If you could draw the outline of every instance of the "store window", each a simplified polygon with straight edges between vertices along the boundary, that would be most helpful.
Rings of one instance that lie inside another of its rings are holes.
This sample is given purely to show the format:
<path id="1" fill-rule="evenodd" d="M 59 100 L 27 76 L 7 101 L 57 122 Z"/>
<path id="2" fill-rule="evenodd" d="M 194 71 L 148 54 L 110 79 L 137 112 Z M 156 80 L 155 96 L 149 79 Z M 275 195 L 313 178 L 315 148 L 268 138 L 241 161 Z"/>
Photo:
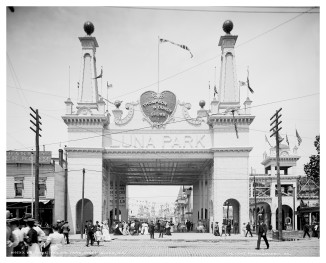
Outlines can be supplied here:
<path id="1" fill-rule="evenodd" d="M 41 197 L 45 197 L 46 195 L 46 189 L 47 191 L 46 185 L 46 181 L 44 180 L 40 180 L 39 183 L 39 196 Z"/>
<path id="2" fill-rule="evenodd" d="M 283 185 L 282 183 L 281 188 L 282 197 L 283 196 L 293 196 L 293 185 L 291 184 L 285 184 Z M 277 189 L 277 185 L 275 185 L 275 196 L 279 195 L 278 194 Z"/>
<path id="3" fill-rule="evenodd" d="M 23 182 L 21 181 L 16 181 L 15 184 L 15 196 L 18 197 L 22 197 L 23 195 Z"/>

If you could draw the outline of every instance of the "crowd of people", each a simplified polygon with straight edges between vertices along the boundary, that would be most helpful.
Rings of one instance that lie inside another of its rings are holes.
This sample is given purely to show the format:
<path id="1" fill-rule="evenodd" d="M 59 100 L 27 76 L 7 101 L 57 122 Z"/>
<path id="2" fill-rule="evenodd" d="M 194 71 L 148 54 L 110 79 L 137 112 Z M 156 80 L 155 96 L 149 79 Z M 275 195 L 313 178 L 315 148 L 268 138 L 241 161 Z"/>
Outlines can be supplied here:
<path id="1" fill-rule="evenodd" d="M 150 239 L 154 238 L 154 233 L 156 232 L 160 233 L 159 237 L 163 237 L 163 234 L 168 235 L 172 235 L 171 232 L 173 232 L 173 228 L 174 224 L 170 221 L 166 220 L 158 220 L 155 224 L 153 220 L 148 222 L 146 221 L 140 221 L 137 219 L 130 221 L 127 222 L 123 221 L 117 221 L 113 222 L 112 227 L 112 233 L 115 235 L 137 235 L 141 234 L 142 235 L 150 235 Z"/>
<path id="2" fill-rule="evenodd" d="M 23 218 L 11 218 L 11 214 L 7 210 L 6 221 L 6 253 L 7 257 L 35 257 L 50 256 L 54 257 L 59 255 L 59 249 L 64 245 L 69 243 L 69 227 L 68 222 L 62 220 L 58 220 L 57 223 L 52 225 L 52 230 L 47 237 L 39 224 L 39 222 L 34 219 L 31 214 L 26 213 Z"/>

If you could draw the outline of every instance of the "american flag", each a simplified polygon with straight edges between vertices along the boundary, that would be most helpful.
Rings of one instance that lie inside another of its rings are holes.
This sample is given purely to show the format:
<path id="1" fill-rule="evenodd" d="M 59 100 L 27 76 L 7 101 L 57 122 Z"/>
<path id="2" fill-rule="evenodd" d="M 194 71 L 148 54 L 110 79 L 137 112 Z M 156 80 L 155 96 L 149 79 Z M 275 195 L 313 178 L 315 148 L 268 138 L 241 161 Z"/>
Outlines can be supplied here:
<path id="1" fill-rule="evenodd" d="M 298 142 L 299 147 L 300 145 L 302 141 L 302 140 L 299 134 L 298 133 L 297 129 L 296 131 L 296 135 Z"/>

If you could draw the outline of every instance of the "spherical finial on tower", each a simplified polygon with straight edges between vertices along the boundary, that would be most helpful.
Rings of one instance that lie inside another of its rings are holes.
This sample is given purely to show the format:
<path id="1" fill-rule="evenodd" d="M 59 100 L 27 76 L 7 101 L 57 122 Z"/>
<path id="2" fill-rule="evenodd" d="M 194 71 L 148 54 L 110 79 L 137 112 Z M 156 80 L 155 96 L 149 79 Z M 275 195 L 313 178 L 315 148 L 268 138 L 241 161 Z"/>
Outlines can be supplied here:
<path id="1" fill-rule="evenodd" d="M 232 32 L 233 26 L 233 22 L 230 20 L 226 20 L 223 24 L 223 29 L 226 34 L 230 34 L 231 30 Z"/>
<path id="2" fill-rule="evenodd" d="M 202 99 L 199 103 L 199 105 L 202 109 L 205 105 L 207 103 L 203 100 Z"/>
<path id="3" fill-rule="evenodd" d="M 84 30 L 87 34 L 88 35 L 90 36 L 94 31 L 94 26 L 92 22 L 88 21 L 87 20 L 84 24 Z"/>

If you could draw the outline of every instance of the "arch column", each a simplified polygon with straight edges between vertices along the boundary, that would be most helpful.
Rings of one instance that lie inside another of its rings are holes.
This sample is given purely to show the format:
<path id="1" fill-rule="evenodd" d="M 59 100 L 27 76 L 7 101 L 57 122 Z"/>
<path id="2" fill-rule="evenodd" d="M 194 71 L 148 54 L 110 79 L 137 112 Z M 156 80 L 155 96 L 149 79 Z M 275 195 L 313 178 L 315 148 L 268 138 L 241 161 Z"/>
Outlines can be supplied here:
<path id="1" fill-rule="evenodd" d="M 85 220 L 100 221 L 102 217 L 103 198 L 102 193 L 103 178 L 102 164 L 102 152 L 100 149 L 99 151 L 89 152 L 70 151 L 69 157 L 69 165 L 70 169 L 68 179 L 68 222 L 70 223 L 71 233 L 76 233 L 76 226 L 77 218 L 81 216 L 76 214 L 76 209 L 77 203 L 82 197 L 82 184 L 83 178 L 82 169 L 85 168 L 84 198 L 90 200 L 93 204 L 93 218 L 85 218 Z M 99 189 L 98 191 L 94 191 L 94 189 Z M 96 172 L 101 170 L 102 172 Z"/>

